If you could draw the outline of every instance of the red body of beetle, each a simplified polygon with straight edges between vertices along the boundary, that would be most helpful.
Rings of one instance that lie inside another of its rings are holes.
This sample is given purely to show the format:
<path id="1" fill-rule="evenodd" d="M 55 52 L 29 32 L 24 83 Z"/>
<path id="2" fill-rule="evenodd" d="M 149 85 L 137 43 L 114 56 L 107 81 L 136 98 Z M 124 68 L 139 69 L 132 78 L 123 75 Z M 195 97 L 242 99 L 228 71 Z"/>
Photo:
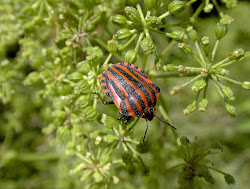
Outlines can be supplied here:
<path id="1" fill-rule="evenodd" d="M 155 115 L 155 106 L 160 94 L 160 88 L 157 86 L 150 80 L 148 78 L 143 70 L 137 66 L 133 64 L 125 62 L 121 62 L 111 66 L 107 70 L 103 72 L 101 79 L 101 85 L 105 94 L 118 108 L 121 114 L 120 118 L 125 116 L 132 117 L 134 116 L 137 117 L 141 116 L 147 120 L 151 121 Z"/>

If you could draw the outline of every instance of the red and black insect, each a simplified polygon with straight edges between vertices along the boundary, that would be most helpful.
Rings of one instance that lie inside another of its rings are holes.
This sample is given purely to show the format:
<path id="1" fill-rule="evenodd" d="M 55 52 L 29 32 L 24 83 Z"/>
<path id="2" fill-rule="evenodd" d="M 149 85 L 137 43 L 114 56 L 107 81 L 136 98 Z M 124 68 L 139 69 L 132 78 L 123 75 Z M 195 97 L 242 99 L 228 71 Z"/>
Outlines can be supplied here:
<path id="1" fill-rule="evenodd" d="M 101 99 L 103 104 L 115 104 L 118 108 L 121 114 L 118 119 L 126 117 L 125 124 L 129 121 L 131 117 L 142 117 L 150 121 L 155 117 L 159 118 L 155 114 L 155 107 L 160 94 L 160 88 L 151 81 L 143 70 L 137 66 L 133 64 L 125 62 L 120 62 L 110 67 L 102 73 L 101 81 L 101 85 L 105 94 L 112 102 L 106 102 Z M 163 122 L 173 127 L 173 126 L 161 120 Z M 146 130 L 143 141 L 144 141 L 147 130 Z"/>

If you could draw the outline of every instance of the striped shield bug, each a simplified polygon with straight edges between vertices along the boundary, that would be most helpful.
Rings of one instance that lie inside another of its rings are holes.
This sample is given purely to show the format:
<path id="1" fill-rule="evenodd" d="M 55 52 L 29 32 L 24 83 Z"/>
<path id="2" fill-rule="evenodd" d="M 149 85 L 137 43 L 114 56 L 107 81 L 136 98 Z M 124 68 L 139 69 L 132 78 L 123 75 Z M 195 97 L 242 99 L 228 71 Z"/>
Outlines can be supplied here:
<path id="1" fill-rule="evenodd" d="M 137 66 L 133 64 L 125 62 L 122 62 L 115 64 L 110 67 L 102 73 L 101 82 L 102 89 L 105 94 L 112 102 L 105 102 L 98 93 L 94 94 L 97 94 L 101 100 L 103 104 L 115 104 L 119 110 L 121 114 L 118 119 L 119 120 L 124 117 L 126 118 L 124 123 L 128 123 L 131 117 L 141 117 L 147 120 L 151 121 L 155 117 L 166 124 L 176 129 L 176 128 L 158 118 L 155 114 L 155 107 L 160 94 L 160 88 L 151 81 L 143 70 Z M 143 140 L 144 142 L 148 127 L 148 123 Z"/>

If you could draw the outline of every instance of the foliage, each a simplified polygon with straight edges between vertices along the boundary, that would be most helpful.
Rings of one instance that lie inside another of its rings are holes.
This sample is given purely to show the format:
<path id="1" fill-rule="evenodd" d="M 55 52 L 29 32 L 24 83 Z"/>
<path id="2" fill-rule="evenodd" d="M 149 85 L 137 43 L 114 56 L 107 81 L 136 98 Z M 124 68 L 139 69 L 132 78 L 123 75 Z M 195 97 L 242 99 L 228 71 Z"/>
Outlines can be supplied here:
<path id="1" fill-rule="evenodd" d="M 17 1 L 13 0 L 1 0 L 0 55 L 1 77 L 0 99 L 0 141 L 0 186 L 7 188 L 48 188 L 85 188 L 110 187 L 131 188 L 177 188 L 219 188 L 234 184 L 242 188 L 247 188 L 249 171 L 243 167 L 249 165 L 249 109 L 249 95 L 250 83 L 248 75 L 250 54 L 249 45 L 248 10 L 250 3 L 234 0 L 190 0 L 186 1 L 140 0 L 86 0 L 64 1 L 42 0 Z M 100 83 L 101 74 L 112 64 L 125 61 L 133 63 L 145 70 L 149 78 L 154 80 L 161 89 L 161 94 L 157 107 L 157 116 L 175 126 L 177 131 L 155 119 L 149 123 L 149 130 L 145 143 L 142 139 L 146 124 L 142 118 L 132 118 L 128 124 L 123 124 L 124 120 L 116 120 L 119 115 L 118 109 L 114 106 L 104 106 L 93 93 L 98 92 L 105 99 Z M 185 88 L 191 84 L 191 93 Z M 188 138 L 195 138 L 192 143 Z M 200 112 L 195 112 L 197 107 Z M 191 94 L 195 93 L 194 99 Z"/>

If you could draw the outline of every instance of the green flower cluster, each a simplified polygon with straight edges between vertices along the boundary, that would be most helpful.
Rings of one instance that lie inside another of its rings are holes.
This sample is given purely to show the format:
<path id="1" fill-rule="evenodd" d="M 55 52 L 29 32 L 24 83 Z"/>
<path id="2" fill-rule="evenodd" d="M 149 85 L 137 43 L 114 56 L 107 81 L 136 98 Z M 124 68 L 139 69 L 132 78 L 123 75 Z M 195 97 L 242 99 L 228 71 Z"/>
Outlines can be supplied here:
<path id="1" fill-rule="evenodd" d="M 176 188 L 177 183 L 173 181 L 177 178 L 181 189 L 193 186 L 197 177 L 202 177 L 209 183 L 216 182 L 209 170 L 214 170 L 224 175 L 227 184 L 235 184 L 234 177 L 214 167 L 208 166 L 207 156 L 213 154 L 215 149 L 222 149 L 222 145 L 218 142 L 209 146 L 199 145 L 196 140 L 192 143 L 185 137 L 180 138 L 175 130 L 169 127 L 156 128 L 160 135 L 149 137 L 143 142 L 144 128 L 138 126 L 140 118 L 133 118 L 127 125 L 120 121 L 116 121 L 119 112 L 116 107 L 102 105 L 94 93 L 99 93 L 105 99 L 100 83 L 101 74 L 109 67 L 110 63 L 123 62 L 135 63 L 146 71 L 149 78 L 162 78 L 163 83 L 167 77 L 193 78 L 185 83 L 176 86 L 170 91 L 173 96 L 180 92 L 187 85 L 193 83 L 191 90 L 196 93 L 195 100 L 183 111 L 187 116 L 198 107 L 202 113 L 206 110 L 208 103 L 207 95 L 208 83 L 213 83 L 224 102 L 227 111 L 233 118 L 236 114 L 234 106 L 235 97 L 230 87 L 223 84 L 224 80 L 239 85 L 245 89 L 250 89 L 249 81 L 240 82 L 229 78 L 229 71 L 225 67 L 249 58 L 250 54 L 239 48 L 231 52 L 224 60 L 216 60 L 215 56 L 219 49 L 219 44 L 228 32 L 228 26 L 233 21 L 231 17 L 223 13 L 216 0 L 201 1 L 193 0 L 188 1 L 138 0 L 87 0 L 63 1 L 41 0 L 18 1 L 12 0 L 0 0 L 0 25 L 0 84 L 0 122 L 2 126 L 0 130 L 0 168 L 5 170 L 0 172 L 0 187 L 9 184 L 10 188 L 44 188 L 48 186 L 60 188 L 92 188 L 103 187 L 108 188 L 124 184 L 129 188 L 132 184 L 147 186 L 146 178 L 151 179 L 154 186 L 160 186 L 155 176 L 159 174 L 159 182 L 166 183 L 165 172 L 171 170 L 169 162 L 182 158 L 185 161 L 173 167 L 182 167 L 181 171 L 170 177 Z M 214 30 L 216 41 L 212 48 L 209 37 L 203 36 L 199 42 L 199 32 L 194 29 L 200 12 L 210 13 L 214 6 L 221 18 Z M 168 57 L 167 52 L 177 50 L 173 48 L 176 43 L 198 66 L 184 66 L 177 63 L 165 64 L 164 58 Z M 164 119 L 172 124 L 166 112 L 166 98 L 160 97 L 157 108 Z M 222 0 L 227 8 L 233 8 L 237 4 L 237 0 Z M 198 3 L 199 7 L 190 15 L 194 3 Z M 161 39 L 169 42 L 162 50 Z M 184 24 L 180 14 L 188 15 Z M 160 71 L 172 73 L 161 75 Z M 18 170 L 14 174 L 13 169 Z M 139 180 L 133 180 L 138 176 Z"/>

